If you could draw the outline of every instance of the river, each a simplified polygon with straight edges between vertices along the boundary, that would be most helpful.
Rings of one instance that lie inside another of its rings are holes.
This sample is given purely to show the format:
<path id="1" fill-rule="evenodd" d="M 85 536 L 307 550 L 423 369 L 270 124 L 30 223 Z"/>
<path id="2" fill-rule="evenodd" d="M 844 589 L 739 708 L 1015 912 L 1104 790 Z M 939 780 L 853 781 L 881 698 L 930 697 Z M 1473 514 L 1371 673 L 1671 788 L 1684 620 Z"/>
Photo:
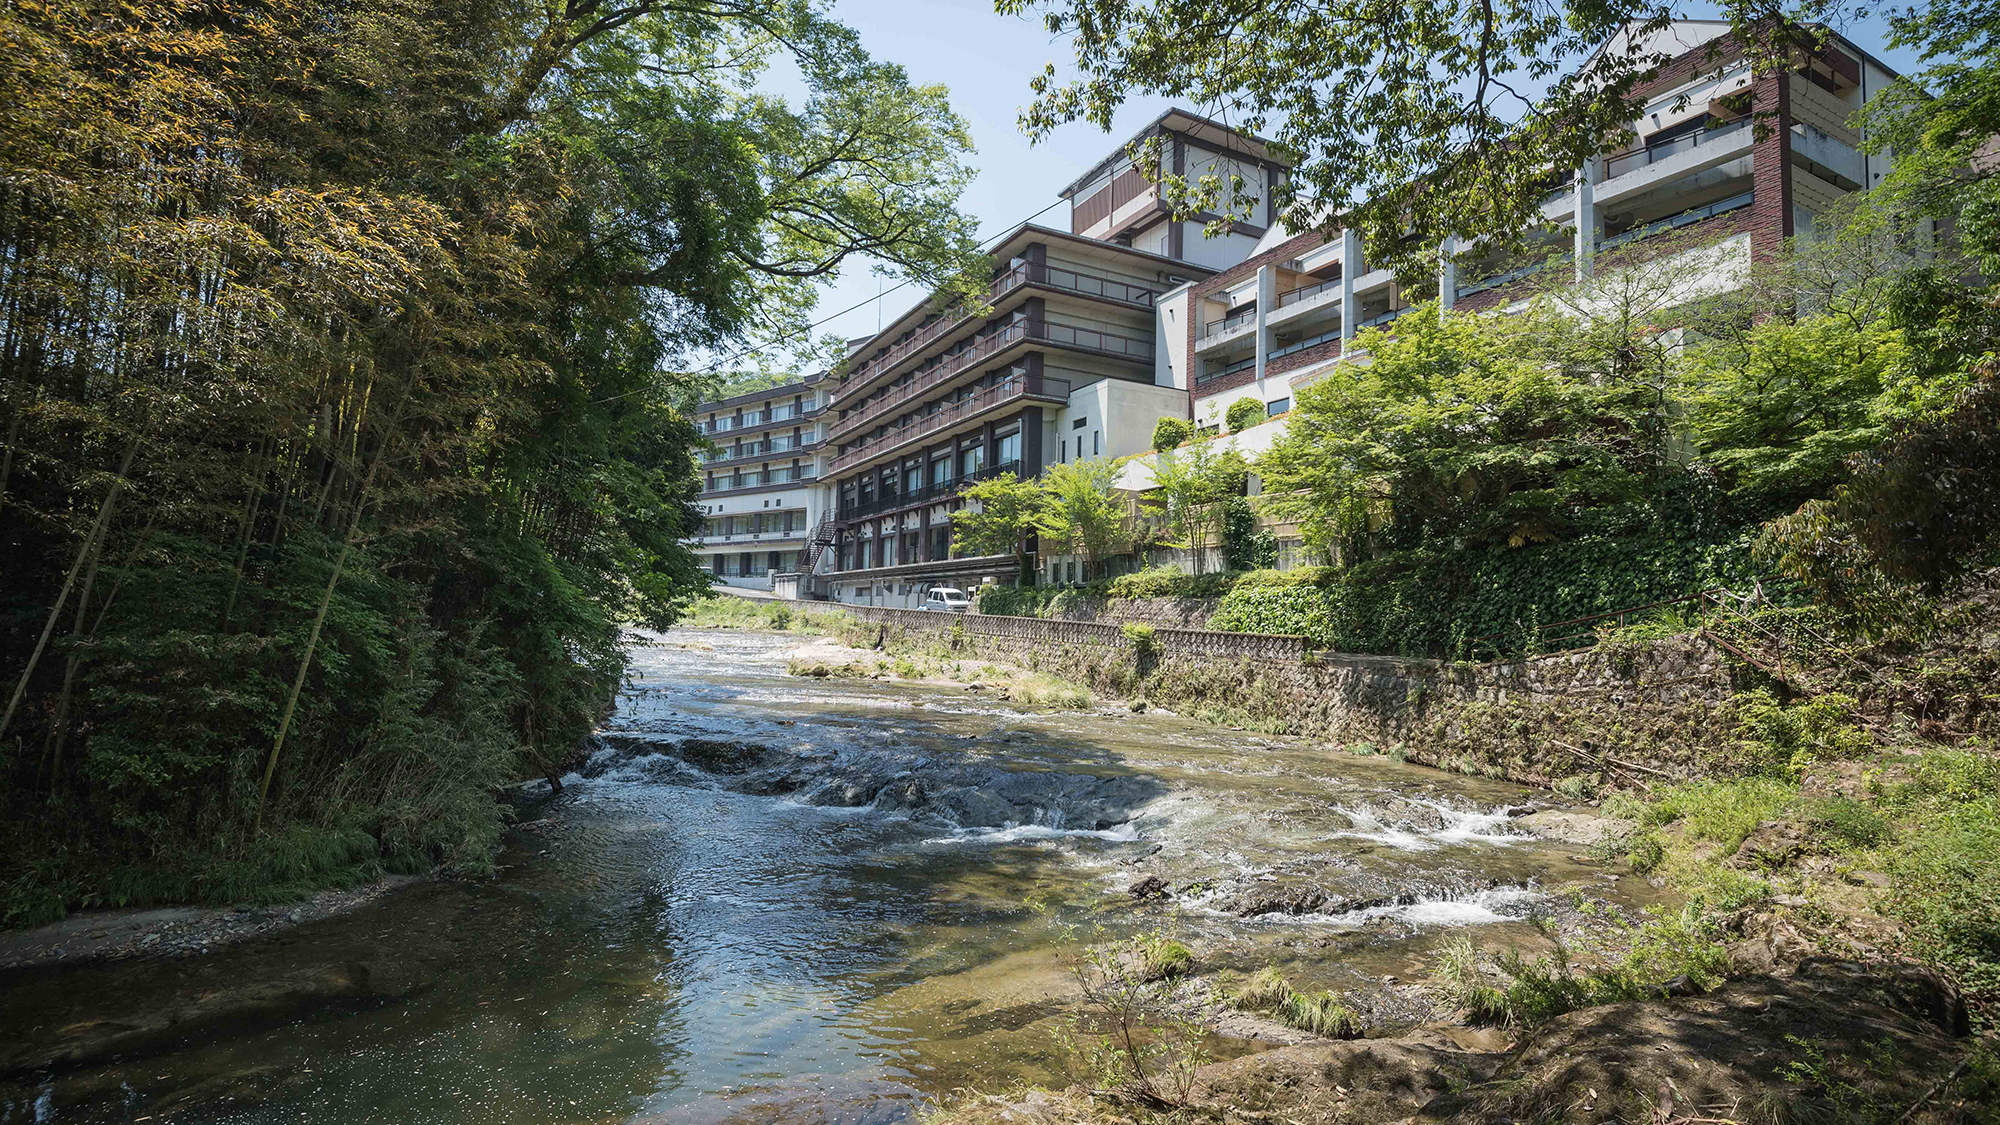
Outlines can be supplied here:
<path id="1" fill-rule="evenodd" d="M 1496 942 L 1529 935 L 1528 913 L 1562 908 L 1565 885 L 1630 904 L 1647 892 L 1587 865 L 1574 849 L 1528 837 L 1510 824 L 1529 790 L 1149 712 L 1022 713 L 964 687 L 786 676 L 787 637 L 679 629 L 636 648 L 632 678 L 587 767 L 527 815 L 495 881 L 425 884 L 342 916 L 185 962 L 127 962 L 67 969 L 10 990 L 10 1020 L 105 996 L 177 995 L 258 974 L 280 977 L 312 965 L 365 963 L 379 979 L 408 978 L 390 997 L 202 1033 L 143 1056 L 0 1083 L 0 1121 L 547 1123 L 654 1121 L 863 1125 L 900 1121 L 945 1091 L 1061 1080 L 1051 1032 L 1060 1022 L 1065 979 L 1054 952 L 1074 924 L 1169 929 L 1195 948 L 1203 967 L 1280 965 L 1299 985 L 1347 990 L 1385 1027 L 1420 1012 L 1424 959 L 1439 937 L 1471 927 Z M 1140 903 L 1126 888 L 1157 875 L 1173 899 Z"/>

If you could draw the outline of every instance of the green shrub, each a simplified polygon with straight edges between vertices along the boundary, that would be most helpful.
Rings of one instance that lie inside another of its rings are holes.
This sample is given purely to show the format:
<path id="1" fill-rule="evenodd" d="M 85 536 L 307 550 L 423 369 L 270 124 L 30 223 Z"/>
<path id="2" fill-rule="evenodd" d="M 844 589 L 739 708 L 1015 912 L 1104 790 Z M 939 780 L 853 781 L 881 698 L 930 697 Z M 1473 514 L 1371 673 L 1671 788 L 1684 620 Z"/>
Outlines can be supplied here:
<path id="1" fill-rule="evenodd" d="M 1261 423 L 1268 417 L 1267 409 L 1263 403 L 1251 398 L 1239 398 L 1227 408 L 1225 415 L 1228 431 L 1239 432 Z"/>
<path id="2" fill-rule="evenodd" d="M 1819 835 L 1829 839 L 1844 849 L 1869 849 L 1879 846 L 1889 838 L 1891 826 L 1886 817 L 1870 805 L 1845 797 L 1837 796 L 1812 802 L 1806 809 L 1806 823 Z"/>
<path id="3" fill-rule="evenodd" d="M 1758 776 L 1697 781 L 1663 790 L 1643 811 L 1639 823 L 1646 828 L 1683 820 L 1690 839 L 1719 843 L 1725 853 L 1733 852 L 1759 823 L 1776 818 L 1797 797 L 1797 784 L 1779 778 Z"/>
<path id="4" fill-rule="evenodd" d="M 1152 436 L 1151 447 L 1155 452 L 1164 452 L 1177 448 L 1194 437 L 1195 427 L 1190 420 L 1167 416 L 1159 418 Z"/>
<path id="5" fill-rule="evenodd" d="M 1199 575 L 1189 575 L 1169 565 L 1161 565 L 1114 578 L 1107 584 L 1106 592 L 1111 598 L 1127 599 L 1157 597 L 1218 597 L 1228 592 L 1235 584 L 1238 575 L 1229 572 Z"/>
<path id="6" fill-rule="evenodd" d="M 1337 595 L 1321 587 L 1294 585 L 1290 586 L 1240 586 L 1224 597 L 1208 622 L 1211 629 L 1238 632 L 1303 636 L 1316 647 L 1334 648 L 1342 632 L 1337 619 L 1339 604 Z"/>
<path id="7" fill-rule="evenodd" d="M 1849 717 L 1857 701 L 1843 694 L 1824 694 L 1786 705 L 1764 688 L 1738 693 L 1739 739 L 1759 767 L 1781 769 L 1797 777 L 1814 761 L 1849 759 L 1871 752 L 1872 743 L 1867 734 L 1851 722 Z"/>

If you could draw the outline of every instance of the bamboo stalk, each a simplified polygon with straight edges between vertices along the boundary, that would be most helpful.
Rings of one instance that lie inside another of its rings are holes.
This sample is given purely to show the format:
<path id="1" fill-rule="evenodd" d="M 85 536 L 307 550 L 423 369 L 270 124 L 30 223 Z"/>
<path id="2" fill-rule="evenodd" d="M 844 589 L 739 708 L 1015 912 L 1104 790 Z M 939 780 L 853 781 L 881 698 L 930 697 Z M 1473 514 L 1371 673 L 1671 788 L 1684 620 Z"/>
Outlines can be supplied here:
<path id="1" fill-rule="evenodd" d="M 351 550 L 367 501 L 367 494 L 393 440 L 395 424 L 393 422 L 363 481 L 338 556 L 314 617 L 306 648 L 283 710 L 279 728 L 260 783 L 259 798 L 251 833 L 253 838 L 261 834 L 261 825 L 272 781 L 283 750 L 293 715 L 314 655 L 331 599 Z"/>
<path id="2" fill-rule="evenodd" d="M 107 525 L 118 495 L 136 454 L 143 429 L 135 429 L 128 444 L 123 460 L 107 491 L 94 524 L 70 569 L 54 606 L 16 686 L 4 715 L 0 715 L 0 735 L 4 735 L 20 703 L 80 571 L 95 551 L 99 538 Z"/>

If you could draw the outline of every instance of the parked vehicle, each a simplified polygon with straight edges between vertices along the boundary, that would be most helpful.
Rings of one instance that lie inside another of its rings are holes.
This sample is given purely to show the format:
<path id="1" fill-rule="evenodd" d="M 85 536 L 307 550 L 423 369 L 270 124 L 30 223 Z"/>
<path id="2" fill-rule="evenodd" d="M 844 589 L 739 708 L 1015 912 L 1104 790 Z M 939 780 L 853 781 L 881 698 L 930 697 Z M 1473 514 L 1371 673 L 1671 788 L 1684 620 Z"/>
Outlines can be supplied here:
<path id="1" fill-rule="evenodd" d="M 970 610 L 972 603 L 968 595 L 962 590 L 950 587 L 935 587 L 930 590 L 925 601 L 919 608 L 926 611 L 965 613 Z"/>

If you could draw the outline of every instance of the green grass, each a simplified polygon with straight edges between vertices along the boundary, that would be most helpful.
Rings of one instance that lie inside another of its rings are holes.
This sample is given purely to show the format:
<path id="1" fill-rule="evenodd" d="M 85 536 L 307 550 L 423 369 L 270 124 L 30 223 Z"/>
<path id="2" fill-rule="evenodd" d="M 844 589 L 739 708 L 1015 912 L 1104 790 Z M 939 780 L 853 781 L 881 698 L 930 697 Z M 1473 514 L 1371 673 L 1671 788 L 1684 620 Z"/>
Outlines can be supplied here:
<path id="1" fill-rule="evenodd" d="M 1626 952 L 1604 964 L 1588 968 L 1579 967 L 1565 941 L 1541 918 L 1533 921 L 1554 946 L 1550 953 L 1530 960 L 1516 948 L 1484 959 L 1469 937 L 1457 937 L 1441 947 L 1432 965 L 1432 988 L 1439 998 L 1477 1024 L 1534 1025 L 1579 1008 L 1653 996 L 1665 982 L 1685 976 L 1706 990 L 1722 982 L 1728 962 L 1714 923 L 1697 902 L 1676 910 L 1653 908 L 1647 921 L 1635 926 L 1613 921 Z"/>
<path id="2" fill-rule="evenodd" d="M 1251 977 L 1247 983 L 1228 997 L 1229 1003 L 1239 1009 L 1265 1013 L 1294 1028 L 1327 1038 L 1353 1038 L 1359 1036 L 1362 1029 L 1359 1016 L 1338 996 L 1330 991 L 1308 993 L 1296 989 L 1273 967 L 1267 966 Z"/>
<path id="3" fill-rule="evenodd" d="M 1178 940 L 1159 934 L 1151 934 L 1140 938 L 1136 944 L 1146 980 L 1163 980 L 1184 977 L 1193 971 L 1194 957 L 1189 947 Z"/>
<path id="4" fill-rule="evenodd" d="M 833 633 L 852 619 L 842 610 L 821 607 L 814 603 L 763 600 L 725 595 L 714 595 L 697 600 L 690 606 L 676 624 L 696 628 L 748 629 L 798 633 Z"/>

